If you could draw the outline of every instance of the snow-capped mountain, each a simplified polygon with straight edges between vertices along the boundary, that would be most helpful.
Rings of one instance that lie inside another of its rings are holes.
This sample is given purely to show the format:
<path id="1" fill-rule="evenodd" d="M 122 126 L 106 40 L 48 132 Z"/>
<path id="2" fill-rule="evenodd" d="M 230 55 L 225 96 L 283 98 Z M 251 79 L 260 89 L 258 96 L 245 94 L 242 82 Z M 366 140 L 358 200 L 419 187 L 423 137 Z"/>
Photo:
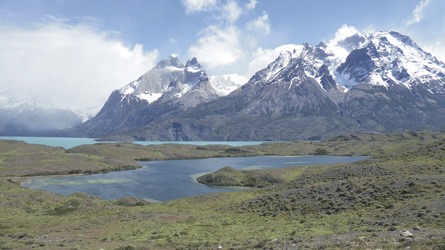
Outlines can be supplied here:
<path id="1" fill-rule="evenodd" d="M 228 74 L 230 75 L 214 76 L 209 76 L 209 80 L 211 84 L 218 92 L 220 96 L 225 96 L 229 94 L 243 85 L 249 80 L 244 77 L 236 74 Z"/>
<path id="2" fill-rule="evenodd" d="M 277 59 L 272 64 L 268 66 L 268 75 L 266 80 L 273 78 L 293 61 L 300 59 L 304 61 L 304 68 L 305 74 L 321 82 L 319 73 L 321 68 L 326 68 L 338 85 L 350 87 L 366 81 L 370 84 L 383 86 L 387 87 L 391 84 L 401 84 L 410 89 L 416 85 L 436 80 L 437 81 L 442 81 L 445 75 L 445 64 L 439 61 L 432 55 L 424 51 L 414 42 L 408 37 L 393 31 L 388 32 L 378 32 L 362 35 L 358 33 L 341 40 L 323 42 L 314 47 L 308 44 L 300 45 L 295 45 L 292 50 L 283 51 Z"/>
<path id="3" fill-rule="evenodd" d="M 42 108 L 34 106 L 20 105 L 21 106 L 14 107 L 0 108 L 0 135 L 5 136 L 30 136 L 54 130 L 65 129 L 76 126 L 82 123 L 78 116 L 71 111 L 53 108 Z"/>
<path id="4" fill-rule="evenodd" d="M 184 66 L 174 56 L 162 61 L 152 70 L 134 82 L 113 93 L 98 116 L 89 121 L 88 136 L 110 136 L 119 135 L 123 138 L 154 140 L 280 140 L 325 138 L 343 133 L 364 132 L 386 132 L 413 129 L 445 129 L 445 65 L 423 50 L 407 36 L 391 31 L 370 33 L 365 35 L 355 32 L 314 46 L 309 44 L 282 46 L 285 48 L 273 62 L 253 75 L 248 82 L 233 90 L 236 84 L 228 84 L 228 78 L 209 78 L 194 58 Z"/>
<path id="5" fill-rule="evenodd" d="M 159 62 L 156 67 L 146 73 L 136 80 L 121 88 L 119 91 L 123 96 L 123 98 L 129 97 L 136 98 L 152 103 L 163 97 L 164 99 L 168 97 L 178 99 L 188 92 L 193 91 L 198 89 L 197 84 L 203 81 L 210 81 L 209 91 L 219 96 L 223 96 L 228 94 L 246 82 L 236 82 L 231 80 L 230 76 L 218 76 L 208 77 L 203 67 L 198 62 L 196 58 L 193 58 L 184 65 L 180 62 L 177 55 L 174 54 L 169 57 Z"/>
<path id="6" fill-rule="evenodd" d="M 211 84 L 205 70 L 195 57 L 185 63 L 185 65 L 180 62 L 177 55 L 173 55 L 160 61 L 155 67 L 140 77 L 136 80 L 113 92 L 101 110 L 96 116 L 77 128 L 75 134 L 79 133 L 83 136 L 102 136 L 107 135 L 116 131 L 125 131 L 135 126 L 142 126 L 148 123 L 152 120 L 169 113 L 173 113 L 192 108 L 201 103 L 213 100 L 227 93 L 225 84 L 220 84 L 215 87 Z M 232 82 L 226 81 L 227 84 L 233 84 Z"/>
<path id="7" fill-rule="evenodd" d="M 46 101 L 21 93 L 1 92 L 0 95 L 0 135 L 32 135 L 36 133 L 40 133 L 44 131 L 48 131 L 60 129 L 65 129 L 76 126 L 82 123 L 81 119 L 76 114 L 69 110 L 60 109 L 51 107 Z"/>
<path id="8" fill-rule="evenodd" d="M 386 87 L 393 84 L 400 84 L 410 89 L 416 85 L 423 84 L 433 81 L 443 81 L 445 74 L 445 65 L 430 54 L 425 52 L 415 43 L 408 37 L 392 31 L 393 32 L 380 32 L 372 33 L 364 37 L 364 41 L 361 46 L 350 53 L 345 62 L 337 68 L 337 75 L 347 79 L 351 85 L 355 85 L 365 81 L 369 84 L 378 85 Z"/>
<path id="9" fill-rule="evenodd" d="M 169 91 L 171 87 L 169 87 L 170 83 L 175 80 L 182 82 L 184 82 L 186 76 L 185 72 L 186 70 L 184 65 L 178 60 L 177 55 L 171 55 L 171 56 L 159 62 L 154 68 L 143 75 L 136 80 L 121 88 L 119 91 L 123 98 L 137 98 L 145 101 L 149 103 L 152 103 L 157 100 L 163 95 Z M 191 86 L 197 83 L 197 79 L 188 79 L 187 86 Z M 179 94 L 186 91 L 185 87 L 178 95 Z"/>

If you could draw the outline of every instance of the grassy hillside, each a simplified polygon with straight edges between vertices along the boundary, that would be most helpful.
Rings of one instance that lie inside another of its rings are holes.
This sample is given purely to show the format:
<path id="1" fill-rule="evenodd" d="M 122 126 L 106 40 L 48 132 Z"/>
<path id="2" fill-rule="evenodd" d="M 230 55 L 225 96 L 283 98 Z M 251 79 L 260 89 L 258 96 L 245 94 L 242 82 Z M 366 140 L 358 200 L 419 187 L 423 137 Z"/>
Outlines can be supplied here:
<path id="1" fill-rule="evenodd" d="M 67 150 L 60 148 L 32 145 L 15 141 L 0 141 L 0 249 L 16 248 L 113 249 L 184 249 L 191 248 L 214 249 L 221 245 L 223 249 L 268 248 L 296 248 L 300 247 L 319 248 L 407 248 L 443 249 L 445 245 L 445 132 L 407 132 L 392 134 L 342 136 L 319 142 L 284 142 L 242 147 L 177 145 L 142 146 L 129 143 L 86 145 Z M 271 170 L 234 171 L 233 178 L 249 176 L 250 180 L 266 175 L 275 178 L 279 183 L 265 182 L 264 187 L 235 192 L 206 195 L 153 204 L 134 198 L 125 198 L 115 201 L 106 201 L 84 194 L 76 194 L 65 197 L 47 192 L 22 188 L 18 183 L 21 178 L 39 175 L 102 172 L 139 166 L 133 159 L 166 159 L 263 155 L 295 155 L 300 154 L 361 155 L 374 155 L 370 159 L 350 164 L 319 165 Z M 406 228 L 413 236 L 399 234 Z"/>

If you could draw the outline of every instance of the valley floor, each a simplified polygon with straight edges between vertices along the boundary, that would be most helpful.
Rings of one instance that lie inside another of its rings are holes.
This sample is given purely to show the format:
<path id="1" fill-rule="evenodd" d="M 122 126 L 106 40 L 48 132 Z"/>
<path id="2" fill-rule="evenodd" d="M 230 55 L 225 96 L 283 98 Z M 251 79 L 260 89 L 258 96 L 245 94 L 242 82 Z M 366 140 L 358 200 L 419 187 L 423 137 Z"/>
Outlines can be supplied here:
<path id="1" fill-rule="evenodd" d="M 413 249 L 445 249 L 445 132 L 406 132 L 392 134 L 339 136 L 322 142 L 284 142 L 242 147 L 177 145 L 140 146 L 128 143 L 87 145 L 68 150 L 43 146 L 32 145 L 14 141 L 0 141 L 0 249 L 58 248 L 69 249 L 204 249 L 261 249 L 265 248 L 282 249 L 315 248 L 343 249 L 347 248 L 396 249 L 409 247 Z M 152 204 L 140 199 L 128 197 L 109 202 L 86 194 L 74 194 L 66 197 L 46 192 L 22 188 L 17 181 L 21 178 L 40 175 L 92 173 L 130 169 L 139 167 L 135 159 L 144 160 L 265 155 L 303 155 L 307 154 L 354 155 L 372 155 L 369 159 L 350 164 L 317 165 L 270 170 L 251 170 L 247 175 L 252 180 L 279 180 L 275 182 L 262 182 L 263 187 L 236 192 L 205 195 Z"/>

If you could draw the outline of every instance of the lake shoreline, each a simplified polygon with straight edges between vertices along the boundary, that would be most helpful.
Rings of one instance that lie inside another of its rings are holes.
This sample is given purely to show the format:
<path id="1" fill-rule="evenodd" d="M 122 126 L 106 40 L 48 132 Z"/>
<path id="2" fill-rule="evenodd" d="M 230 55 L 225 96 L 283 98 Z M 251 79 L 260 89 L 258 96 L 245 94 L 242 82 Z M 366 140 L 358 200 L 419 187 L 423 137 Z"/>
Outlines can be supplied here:
<path id="1" fill-rule="evenodd" d="M 24 185 L 32 183 L 33 180 L 35 179 L 51 177 L 55 176 L 68 177 L 81 176 L 90 175 L 88 174 L 61 174 L 59 175 L 56 174 L 52 175 L 38 175 L 36 176 L 24 177 L 8 178 L 8 181 L 18 184 L 22 187 L 25 188 L 29 188 L 25 186 Z M 126 170 L 121 170 L 124 171 Z"/>
<path id="2" fill-rule="evenodd" d="M 76 193 L 86 193 L 90 195 L 97 196 L 105 200 L 113 200 L 128 196 L 132 196 L 143 199 L 151 199 L 165 201 L 213 193 L 236 191 L 245 189 L 245 185 L 210 185 L 198 181 L 197 177 L 205 173 L 211 173 L 227 166 L 232 166 L 245 173 L 249 173 L 249 180 L 256 184 L 255 179 L 261 177 L 257 173 L 269 172 L 275 169 L 283 169 L 278 172 L 288 171 L 282 168 L 304 168 L 310 165 L 330 165 L 336 163 L 345 164 L 362 160 L 368 157 L 334 156 L 283 156 L 279 157 L 269 156 L 243 157 L 225 157 L 198 159 L 170 160 L 139 162 L 143 167 L 132 171 L 114 171 L 104 174 L 69 176 L 47 176 L 43 178 L 34 179 L 31 183 L 23 183 L 24 187 L 43 190 L 67 196 Z M 269 183 L 261 183 L 249 187 L 263 187 Z"/>

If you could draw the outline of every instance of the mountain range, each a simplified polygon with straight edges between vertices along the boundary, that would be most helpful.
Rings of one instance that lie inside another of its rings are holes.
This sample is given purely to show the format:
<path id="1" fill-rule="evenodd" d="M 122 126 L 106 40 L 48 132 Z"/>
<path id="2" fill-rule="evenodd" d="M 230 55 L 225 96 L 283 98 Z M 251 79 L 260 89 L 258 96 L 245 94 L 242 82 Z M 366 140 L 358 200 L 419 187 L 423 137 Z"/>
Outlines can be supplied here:
<path id="1" fill-rule="evenodd" d="M 242 86 L 233 82 L 229 77 L 211 81 L 195 57 L 183 65 L 175 54 L 159 62 L 156 67 L 122 88 L 113 92 L 101 110 L 95 117 L 76 127 L 58 133 L 57 135 L 91 137 L 98 137 L 113 140 L 271 140 L 322 139 L 345 133 L 370 132 L 387 132 L 407 130 L 439 130 L 445 128 L 445 64 L 423 50 L 407 36 L 392 31 L 388 32 L 375 32 L 364 35 L 358 33 L 343 39 L 323 42 L 315 46 L 308 44 L 287 46 L 276 59 L 265 68 L 257 72 Z"/>
<path id="2" fill-rule="evenodd" d="M 11 105 L 11 102 L 1 103 L 1 96 L 0 99 L 0 123 L 0 135 L 5 136 L 33 136 L 38 135 L 44 131 L 65 129 L 82 124 L 82 121 L 73 111 L 62 109 L 47 107 L 42 107 L 28 103 L 20 103 L 17 105 Z"/>

